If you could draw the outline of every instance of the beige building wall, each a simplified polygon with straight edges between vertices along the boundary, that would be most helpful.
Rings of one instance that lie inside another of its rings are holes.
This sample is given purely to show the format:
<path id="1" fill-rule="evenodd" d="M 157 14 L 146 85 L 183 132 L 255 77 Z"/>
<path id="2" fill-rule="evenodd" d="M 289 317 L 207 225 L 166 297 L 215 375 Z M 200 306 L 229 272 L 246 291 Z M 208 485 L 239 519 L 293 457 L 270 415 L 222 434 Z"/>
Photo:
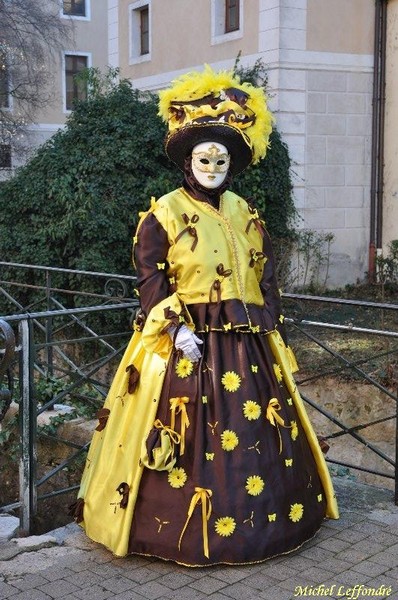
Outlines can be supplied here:
<path id="1" fill-rule="evenodd" d="M 132 0 L 119 0 L 119 63 L 122 75 L 134 81 L 164 73 L 189 70 L 194 66 L 200 66 L 207 62 L 211 63 L 234 60 L 240 51 L 244 56 L 257 53 L 258 43 L 258 8 L 259 0 L 251 0 L 244 3 L 243 19 L 244 27 L 244 35 L 224 43 L 212 43 L 211 0 L 166 0 L 151 0 L 151 20 L 152 40 L 151 61 L 134 64 L 131 55 L 131 34 L 130 7 L 136 6 Z"/>
<path id="2" fill-rule="evenodd" d="M 389 0 L 388 5 L 387 46 L 386 85 L 386 112 L 385 135 L 385 154 L 384 191 L 383 246 L 385 251 L 390 241 L 398 239 L 398 116 L 398 0 Z"/>
<path id="3" fill-rule="evenodd" d="M 54 57 L 49 56 L 47 68 L 51 73 L 51 79 L 52 83 L 49 87 L 51 102 L 35 115 L 36 123 L 29 128 L 27 135 L 29 142 L 33 149 L 50 137 L 63 125 L 70 111 L 65 110 L 64 70 L 63 59 L 63 54 L 79 54 L 88 55 L 88 66 L 97 66 L 104 72 L 108 63 L 108 23 L 107 18 L 108 0 L 90 0 L 89 17 L 84 19 L 63 17 L 60 10 L 60 18 L 69 22 L 71 30 L 71 37 L 70 42 L 66 43 L 63 51 L 59 53 L 54 62 Z"/>
<path id="4" fill-rule="evenodd" d="M 335 239 L 332 249 L 329 285 L 338 286 L 363 278 L 368 267 L 373 60 L 375 0 L 244 0 L 240 0 L 244 11 L 241 36 L 215 43 L 212 9 L 216 5 L 223 6 L 221 0 L 110 0 L 112 26 L 111 63 L 120 66 L 122 76 L 130 79 L 135 87 L 154 90 L 167 86 L 173 78 L 191 69 L 200 68 L 206 61 L 216 68 L 231 68 L 240 50 L 242 65 L 252 65 L 259 57 L 268 68 L 270 106 L 276 116 L 277 126 L 288 146 L 293 163 L 292 173 L 295 202 L 301 218 L 299 226 L 322 233 L 333 232 Z M 130 11 L 148 3 L 151 13 L 152 46 L 150 56 L 140 61 L 132 56 Z"/>
<path id="5" fill-rule="evenodd" d="M 365 0 L 322 0 L 308 0 L 307 7 L 307 51 L 335 52 L 357 54 L 370 54 L 373 50 L 374 20 L 374 3 Z"/>
<path id="6" fill-rule="evenodd" d="M 373 0 L 307 0 L 307 36 L 306 102 L 305 113 L 306 127 L 304 179 L 304 198 L 301 212 L 304 227 L 326 233 L 333 232 L 331 284 L 340 285 L 363 278 L 368 266 L 370 202 L 373 53 L 375 7 Z"/>

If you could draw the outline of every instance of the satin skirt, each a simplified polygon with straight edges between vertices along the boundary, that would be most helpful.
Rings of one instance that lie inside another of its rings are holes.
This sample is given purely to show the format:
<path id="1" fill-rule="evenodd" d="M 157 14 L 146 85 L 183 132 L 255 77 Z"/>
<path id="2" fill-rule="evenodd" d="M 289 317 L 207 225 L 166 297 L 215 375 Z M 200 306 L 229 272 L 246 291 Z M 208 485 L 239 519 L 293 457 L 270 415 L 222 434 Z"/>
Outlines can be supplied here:
<path id="1" fill-rule="evenodd" d="M 210 332 L 199 334 L 203 341 L 201 360 L 195 366 L 174 351 L 168 362 L 156 414 L 158 428 L 175 433 L 174 462 L 172 468 L 160 471 L 143 467 L 132 517 L 127 552 L 155 556 L 192 566 L 253 563 L 292 551 L 314 536 L 326 515 L 326 496 L 334 493 L 329 486 L 326 490 L 319 473 L 320 459 L 318 449 L 314 456 L 314 435 L 309 439 L 309 428 L 295 402 L 297 391 L 287 384 L 280 364 L 271 349 L 268 334 Z"/>

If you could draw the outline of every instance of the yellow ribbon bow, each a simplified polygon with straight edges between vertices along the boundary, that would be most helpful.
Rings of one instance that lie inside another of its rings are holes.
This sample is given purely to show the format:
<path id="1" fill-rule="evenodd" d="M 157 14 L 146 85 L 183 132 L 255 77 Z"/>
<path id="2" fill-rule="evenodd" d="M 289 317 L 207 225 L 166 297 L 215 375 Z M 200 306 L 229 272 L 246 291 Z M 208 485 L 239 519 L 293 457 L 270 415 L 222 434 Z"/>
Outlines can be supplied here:
<path id="1" fill-rule="evenodd" d="M 275 398 L 271 398 L 268 405 L 266 412 L 266 417 L 272 425 L 277 428 L 280 444 L 280 448 L 279 455 L 282 451 L 282 439 L 279 427 L 280 424 L 283 427 L 290 427 L 285 425 L 283 418 L 277 412 L 281 410 L 280 402 Z"/>
<path id="2" fill-rule="evenodd" d="M 169 435 L 174 444 L 179 444 L 180 442 L 180 435 L 171 427 L 169 427 L 163 424 L 160 419 L 156 419 L 154 423 L 154 427 L 158 429 L 166 431 Z"/>
<path id="3" fill-rule="evenodd" d="M 178 545 L 178 549 L 181 550 L 181 545 L 182 539 L 196 506 L 200 504 L 202 505 L 202 521 L 203 541 L 204 555 L 209 559 L 208 532 L 208 522 L 210 518 L 212 510 L 211 498 L 212 494 L 212 490 L 199 487 L 195 487 L 195 493 L 192 498 L 188 511 L 188 516 L 180 536 Z"/>
<path id="4" fill-rule="evenodd" d="M 176 397 L 170 399 L 171 420 L 170 427 L 173 430 L 175 430 L 175 424 L 177 415 L 181 414 L 180 435 L 180 455 L 182 456 L 185 451 L 185 434 L 186 428 L 188 428 L 190 424 L 186 409 L 186 405 L 189 401 L 189 397 Z"/>

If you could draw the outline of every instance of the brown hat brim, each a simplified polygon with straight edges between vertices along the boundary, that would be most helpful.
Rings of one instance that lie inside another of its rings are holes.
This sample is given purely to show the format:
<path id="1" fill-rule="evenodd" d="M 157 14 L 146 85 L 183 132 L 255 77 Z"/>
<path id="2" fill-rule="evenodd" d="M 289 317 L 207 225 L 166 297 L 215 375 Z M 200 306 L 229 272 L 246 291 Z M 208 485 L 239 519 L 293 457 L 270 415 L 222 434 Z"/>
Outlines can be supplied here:
<path id="1" fill-rule="evenodd" d="M 231 165 L 230 170 L 233 175 L 240 173 L 252 163 L 252 152 L 249 140 L 245 134 L 234 127 L 225 123 L 202 123 L 198 124 L 187 125 L 176 131 L 168 134 L 165 141 L 165 148 L 167 156 L 183 171 L 186 157 L 190 155 L 195 146 L 203 142 L 217 142 L 223 144 L 228 150 L 231 156 Z"/>

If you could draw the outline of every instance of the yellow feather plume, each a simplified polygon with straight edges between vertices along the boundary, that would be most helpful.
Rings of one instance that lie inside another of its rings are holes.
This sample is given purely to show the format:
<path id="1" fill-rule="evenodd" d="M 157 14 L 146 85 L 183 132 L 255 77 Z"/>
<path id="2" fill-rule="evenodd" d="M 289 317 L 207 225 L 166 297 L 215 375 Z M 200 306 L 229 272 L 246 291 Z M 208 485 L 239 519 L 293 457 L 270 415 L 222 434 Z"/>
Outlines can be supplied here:
<path id="1" fill-rule="evenodd" d="M 244 129 L 244 133 L 249 137 L 253 156 L 253 163 L 256 163 L 265 156 L 268 145 L 269 136 L 272 130 L 273 117 L 267 107 L 266 97 L 263 89 L 254 86 L 246 82 L 241 83 L 239 79 L 230 71 L 223 71 L 215 72 L 209 65 L 205 65 L 204 72 L 189 72 L 174 80 L 170 88 L 159 92 L 159 114 L 165 122 L 169 122 L 170 114 L 170 108 L 173 102 L 187 102 L 201 99 L 210 94 L 217 94 L 223 90 L 230 88 L 237 88 L 248 95 L 247 106 L 255 115 L 255 120 L 252 125 Z M 237 124 L 236 129 L 240 129 Z"/>

